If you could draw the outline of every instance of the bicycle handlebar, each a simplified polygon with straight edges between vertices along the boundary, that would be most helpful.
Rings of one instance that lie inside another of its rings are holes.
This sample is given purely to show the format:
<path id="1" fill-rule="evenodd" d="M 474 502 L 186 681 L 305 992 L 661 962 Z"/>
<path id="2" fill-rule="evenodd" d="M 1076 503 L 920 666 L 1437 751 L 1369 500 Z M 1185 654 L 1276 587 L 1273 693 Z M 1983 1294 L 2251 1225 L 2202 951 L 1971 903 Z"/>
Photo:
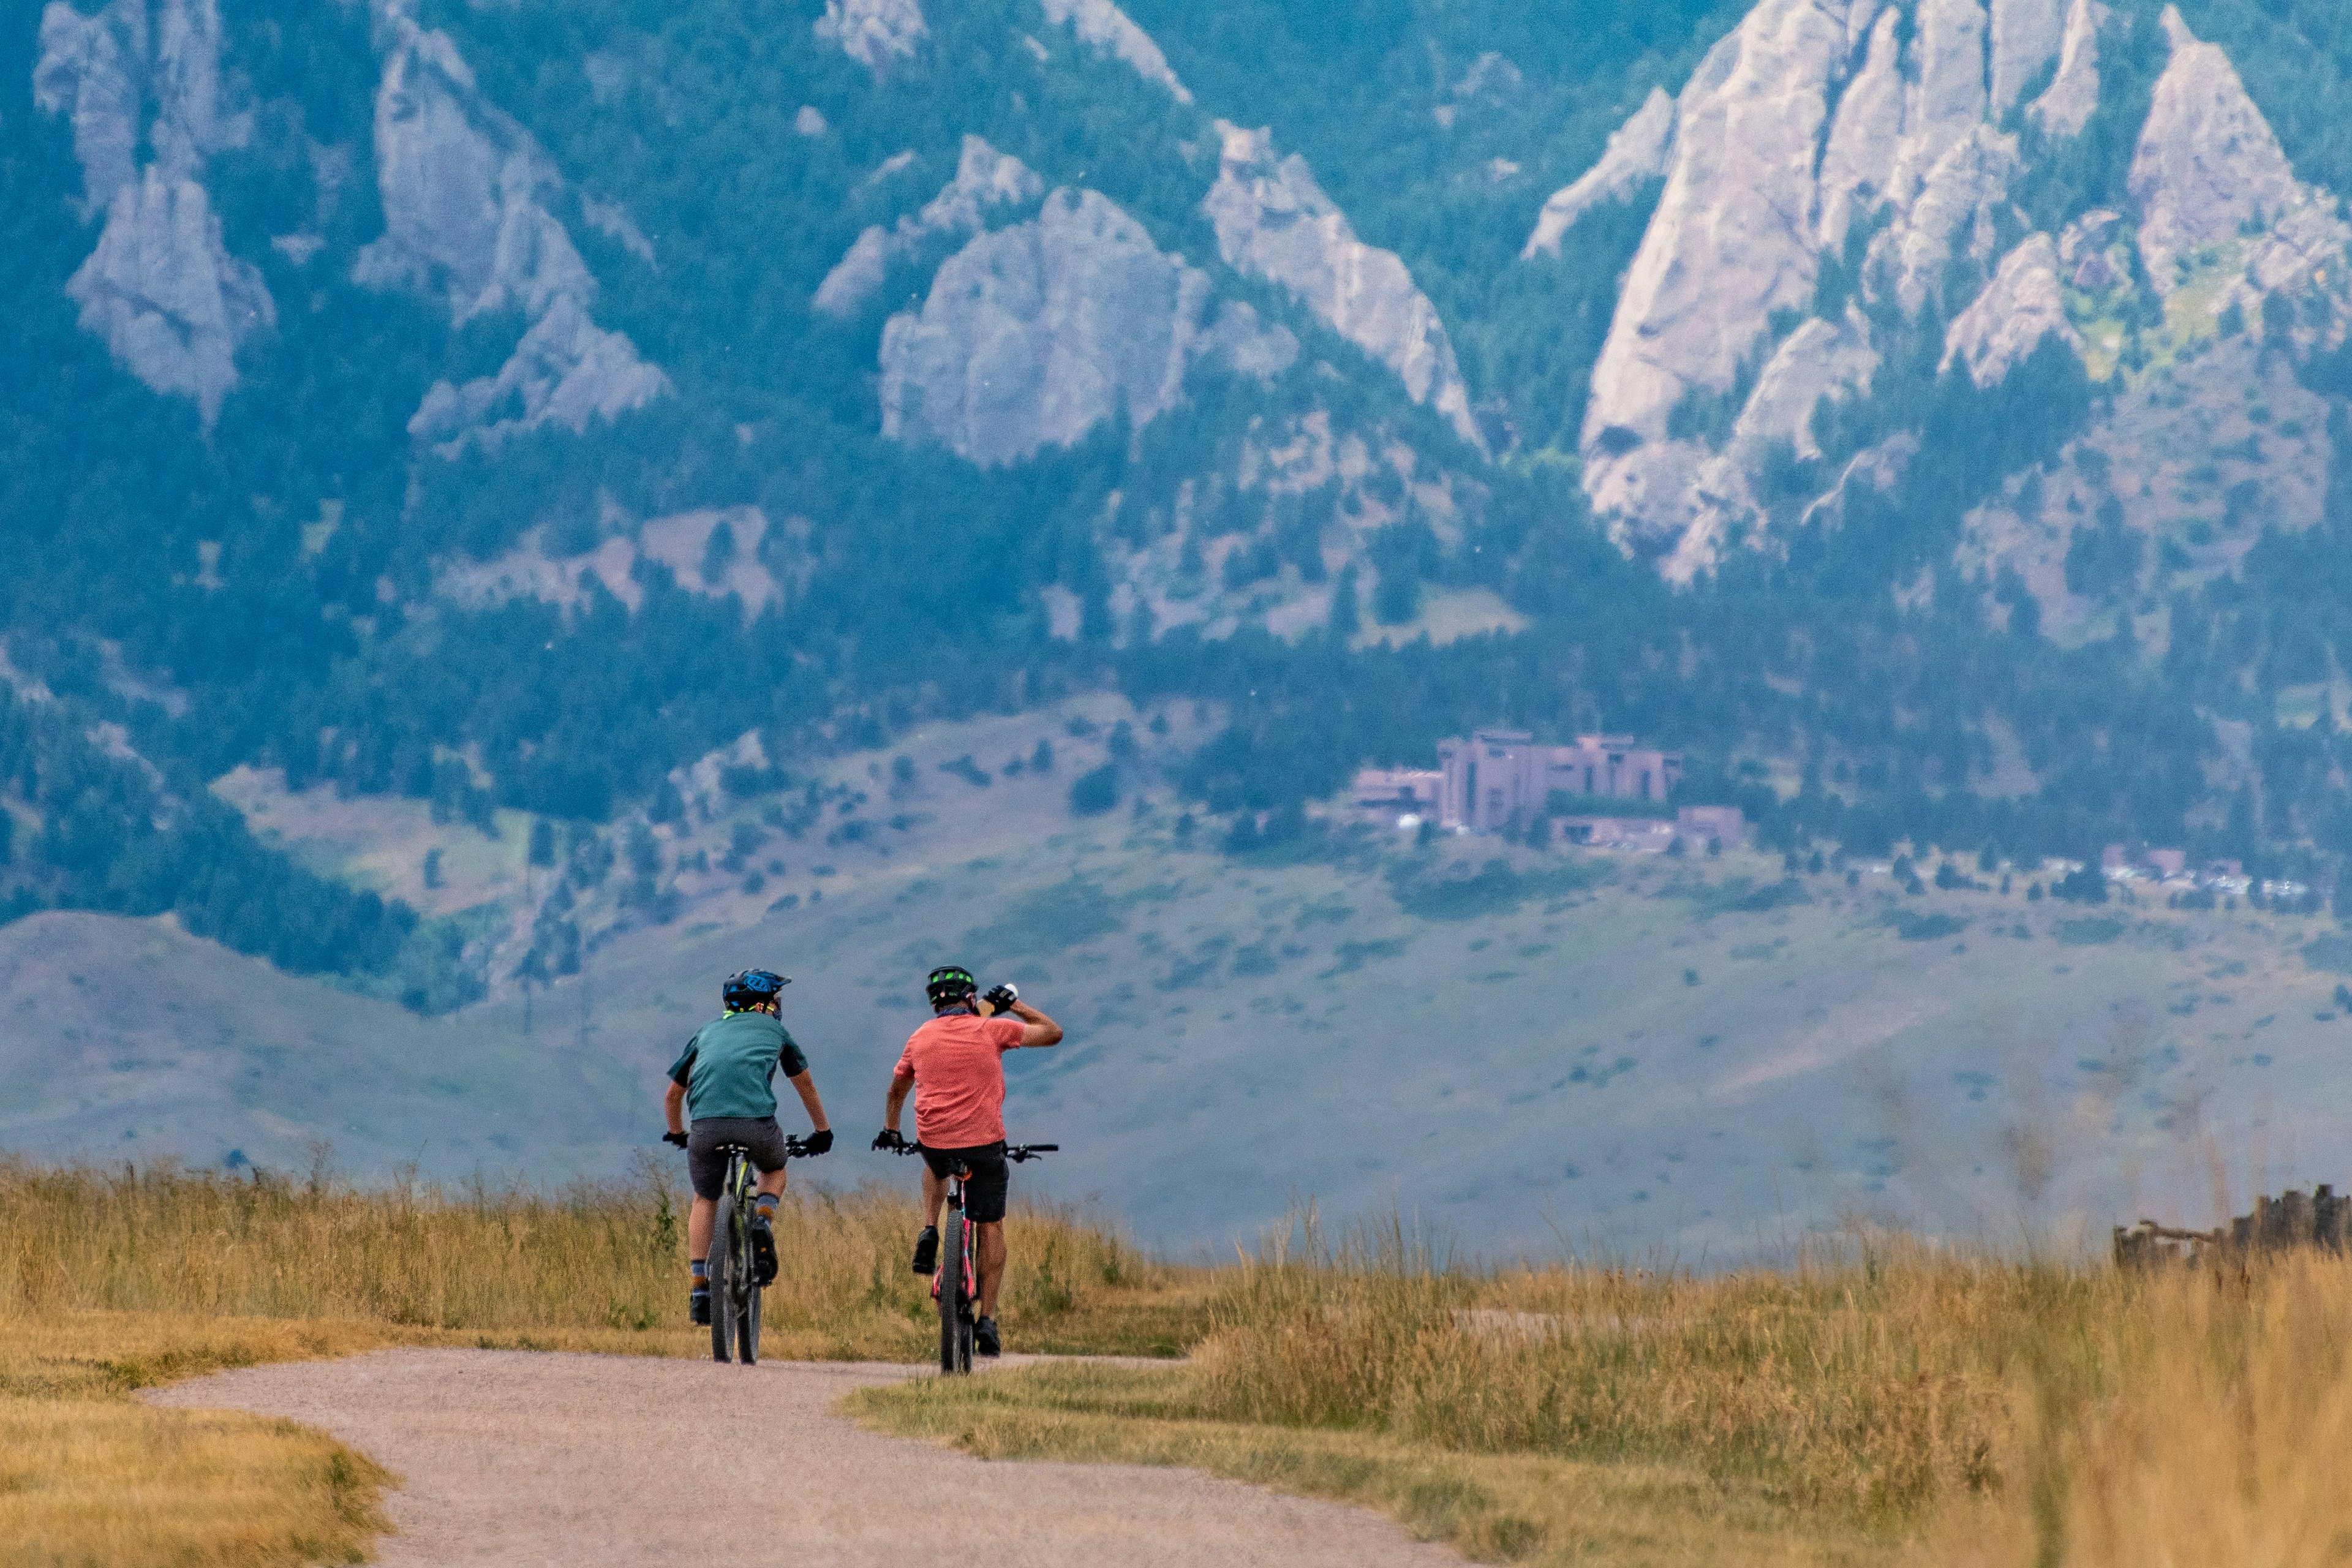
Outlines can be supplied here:
<path id="1" fill-rule="evenodd" d="M 1013 1163 L 1023 1163 L 1048 1152 L 1059 1152 L 1059 1143 L 1038 1143 L 1027 1145 L 1008 1146 L 1005 1158 Z M 920 1144 L 910 1142 L 900 1144 L 889 1152 L 900 1155 L 912 1155 L 922 1152 Z"/>
<path id="2" fill-rule="evenodd" d="M 785 1139 L 787 1158 L 814 1157 L 813 1153 L 796 1135 L 787 1135 Z M 665 1132 L 660 1142 L 683 1149 L 688 1146 L 688 1134 Z M 733 1142 L 723 1142 L 714 1146 L 714 1152 L 723 1152 L 731 1149 L 749 1152 L 748 1145 Z"/>

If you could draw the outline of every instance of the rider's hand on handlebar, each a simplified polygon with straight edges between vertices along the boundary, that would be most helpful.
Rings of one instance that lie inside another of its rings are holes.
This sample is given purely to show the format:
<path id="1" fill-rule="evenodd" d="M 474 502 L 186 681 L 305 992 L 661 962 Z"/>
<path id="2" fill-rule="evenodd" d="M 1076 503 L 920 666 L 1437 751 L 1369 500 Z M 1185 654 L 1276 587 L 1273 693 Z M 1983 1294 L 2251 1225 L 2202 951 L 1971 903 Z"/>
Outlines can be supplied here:
<path id="1" fill-rule="evenodd" d="M 827 1152 L 834 1145 L 835 1136 L 830 1129 L 818 1129 L 811 1133 L 808 1138 L 803 1141 L 802 1147 L 808 1155 L 814 1156 Z"/>
<path id="2" fill-rule="evenodd" d="M 662 1141 L 683 1150 L 688 1146 L 689 1135 L 683 1131 L 670 1131 L 665 1133 Z"/>
<path id="3" fill-rule="evenodd" d="M 907 1145 L 902 1135 L 897 1129 L 885 1128 L 876 1137 L 872 1144 L 873 1149 L 878 1151 L 898 1151 Z"/>

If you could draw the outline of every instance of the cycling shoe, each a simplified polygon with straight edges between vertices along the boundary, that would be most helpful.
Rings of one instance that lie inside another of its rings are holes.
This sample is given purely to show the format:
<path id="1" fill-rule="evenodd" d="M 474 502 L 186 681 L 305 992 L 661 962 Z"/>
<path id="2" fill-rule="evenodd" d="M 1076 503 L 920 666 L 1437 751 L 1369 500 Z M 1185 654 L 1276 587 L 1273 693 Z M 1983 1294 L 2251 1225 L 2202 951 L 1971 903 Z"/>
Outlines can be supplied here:
<path id="1" fill-rule="evenodd" d="M 994 1358 L 1001 1354 L 1001 1335 L 996 1321 L 992 1317 L 980 1317 L 974 1326 L 974 1353 L 980 1357 Z"/>
<path id="2" fill-rule="evenodd" d="M 755 1216 L 750 1227 L 753 1268 L 754 1285 L 763 1289 L 774 1282 L 779 1271 L 779 1259 L 772 1226 L 766 1218 Z"/>
<path id="3" fill-rule="evenodd" d="M 935 1274 L 940 1237 L 937 1226 L 925 1226 L 919 1235 L 913 1255 L 911 1268 L 915 1274 L 928 1276 Z"/>
<path id="4" fill-rule="evenodd" d="M 709 1326 L 711 1320 L 711 1298 L 708 1287 L 696 1287 L 690 1293 L 690 1320 L 693 1324 L 698 1326 Z"/>

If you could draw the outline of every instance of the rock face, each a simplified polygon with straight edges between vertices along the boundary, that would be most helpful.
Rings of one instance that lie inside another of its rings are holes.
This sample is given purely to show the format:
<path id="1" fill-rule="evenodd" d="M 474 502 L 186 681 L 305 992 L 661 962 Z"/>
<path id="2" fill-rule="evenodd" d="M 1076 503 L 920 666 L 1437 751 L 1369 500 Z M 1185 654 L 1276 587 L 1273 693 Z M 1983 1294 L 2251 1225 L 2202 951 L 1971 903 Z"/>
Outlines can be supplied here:
<path id="1" fill-rule="evenodd" d="M 1799 458 L 1814 458 L 1822 455 L 1811 426 L 1817 405 L 1825 398 L 1835 400 L 1867 392 L 1881 358 L 1869 342 L 1869 327 L 1858 311 L 1850 310 L 1844 320 L 1834 322 L 1816 318 L 1802 324 L 1781 344 L 1760 374 L 1754 393 L 1734 426 L 1732 447 L 1737 454 L 1752 461 L 1769 442 L 1786 439 Z"/>
<path id="2" fill-rule="evenodd" d="M 1903 125 L 1906 86 L 1901 75 L 1900 16 L 1892 10 L 1881 16 L 1871 31 L 1864 64 L 1844 90 L 1828 139 L 1819 175 L 1819 238 L 1823 250 L 1839 251 L 1856 217 L 1868 215 L 1887 195 Z"/>
<path id="3" fill-rule="evenodd" d="M 833 44 L 878 75 L 895 59 L 910 58 L 928 31 L 919 0 L 827 0 L 823 16 L 814 24 L 815 36 Z"/>
<path id="4" fill-rule="evenodd" d="M 1131 67 L 1139 76 L 1166 89 L 1180 103 L 1190 104 L 1193 97 L 1174 73 L 1156 42 L 1110 0 L 1042 0 L 1046 21 L 1055 26 L 1070 25 L 1081 41 L 1108 50 Z"/>
<path id="5" fill-rule="evenodd" d="M 2030 111 L 2047 132 L 2056 137 L 2079 134 L 2096 109 L 2099 92 L 2098 29 L 2107 13 L 2096 0 L 2073 0 L 2065 22 L 2057 72 L 2048 89 L 2034 102 Z"/>
<path id="6" fill-rule="evenodd" d="M 2266 292 L 2302 280 L 2341 252 L 2352 233 L 2334 214 L 2334 202 L 2297 180 L 2273 131 L 2249 97 L 2223 50 L 2196 38 L 2169 5 L 2162 16 L 2173 47 L 2171 61 L 2158 81 L 2129 174 L 2128 189 L 2140 212 L 2139 246 L 2144 265 L 2157 291 L 2168 296 L 2182 286 L 2200 265 L 2238 261 L 2242 274 L 2213 301 L 2217 312 L 2231 302 L 2253 305 Z"/>
<path id="7" fill-rule="evenodd" d="M 1585 431 L 1586 482 L 1598 511 L 1624 516 L 1635 535 L 1655 540 L 1679 533 L 1689 517 L 1675 475 L 1686 469 L 1688 454 L 1659 454 L 1671 410 L 1688 395 L 1719 394 L 1731 385 L 1774 310 L 1801 307 L 1811 299 L 1817 273 L 1813 171 L 1827 115 L 1826 87 L 1844 68 L 1851 50 L 1848 18 L 1811 0 L 1763 0 L 1737 30 L 1711 51 L 1680 98 L 1674 162 L 1657 212 L 1627 277 L 1607 342 L 1593 373 Z"/>
<path id="8" fill-rule="evenodd" d="M 159 164 L 149 164 L 142 179 L 115 192 L 97 248 L 67 285 L 67 293 L 80 306 L 79 325 L 107 342 L 115 356 L 157 393 L 191 397 L 207 427 L 216 419 L 224 397 L 237 381 L 235 351 L 255 331 L 275 325 L 275 307 L 257 269 L 228 255 L 205 187 L 192 178 L 169 178 Z"/>
<path id="9" fill-rule="evenodd" d="M 903 216 L 891 230 L 877 225 L 866 228 L 821 283 L 814 300 L 817 308 L 837 316 L 850 316 L 882 285 L 889 263 L 909 256 L 934 237 L 970 235 L 980 231 L 990 209 L 1038 199 L 1043 182 L 1018 159 L 1000 153 L 979 136 L 964 137 L 957 174 L 918 213 Z"/>
<path id="10" fill-rule="evenodd" d="M 223 108 L 219 80 L 221 30 L 216 0 L 120 0 L 91 16 L 56 0 L 43 12 L 33 92 L 39 109 L 68 117 L 84 177 L 84 213 L 106 215 L 98 245 L 67 286 L 84 328 L 105 341 L 115 358 L 152 390 L 194 400 L 208 427 L 238 379 L 234 356 L 251 333 L 275 324 L 275 307 L 257 268 L 227 254 L 201 176 L 209 157 L 246 142 L 250 121 Z"/>
<path id="11" fill-rule="evenodd" d="M 1466 441 L 1484 449 L 1449 338 L 1432 303 L 1415 286 L 1401 258 L 1363 243 L 1297 154 L 1276 158 L 1269 131 L 1246 131 L 1219 121 L 1223 154 L 1218 179 L 1202 203 L 1227 265 L 1286 288 L 1338 332 L 1395 372 L 1414 401 L 1434 407 Z"/>
<path id="12" fill-rule="evenodd" d="M 1980 261 L 1990 261 L 1995 246 L 1995 218 L 2019 167 L 2016 140 L 1980 123 L 1946 151 L 1927 176 L 1903 222 L 1881 237 L 1881 247 L 1874 251 L 1891 260 L 1896 272 L 1896 295 L 1906 310 L 1916 314 L 1937 289 L 1946 264 L 1956 253 L 1965 252 Z"/>
<path id="13" fill-rule="evenodd" d="M 1245 306 L 1225 305 L 1206 332 L 1213 288 L 1206 274 L 1158 249 L 1139 223 L 1100 193 L 1062 188 L 1048 195 L 1036 218 L 975 238 L 940 268 L 920 313 L 900 313 L 886 323 L 881 350 L 883 430 L 893 439 L 931 439 L 982 465 L 1013 463 L 1049 445 L 1067 446 L 1123 408 L 1138 427 L 1175 405 L 1191 367 L 1213 353 L 1245 372 L 1282 368 L 1297 353 L 1287 332 L 1261 331 Z"/>
<path id="14" fill-rule="evenodd" d="M 670 391 L 663 373 L 642 363 L 628 337 L 595 329 L 589 317 L 597 285 L 564 226 L 544 205 L 563 189 L 560 174 L 527 131 L 482 98 L 470 70 L 446 35 L 417 26 L 403 0 L 380 0 L 377 21 L 386 57 L 373 115 L 377 180 L 387 231 L 357 257 L 352 278 L 364 286 L 440 294 L 458 324 L 499 309 L 517 309 L 533 322 L 499 374 L 457 387 L 442 382 L 429 391 L 409 428 L 450 454 L 474 437 L 490 445 L 551 420 L 581 431 L 593 415 L 611 419 Z"/>
<path id="15" fill-rule="evenodd" d="M 640 361 L 627 337 L 596 328 L 576 299 L 559 297 L 524 337 L 496 376 L 471 381 L 459 387 L 443 380 L 431 388 L 407 428 L 417 440 L 435 443 L 441 456 L 455 457 L 470 442 L 491 450 L 514 434 L 553 422 L 579 433 L 594 418 L 614 419 L 672 392 L 664 373 Z"/>
<path id="16" fill-rule="evenodd" d="M 1978 387 L 1995 386 L 2046 338 L 2054 334 L 2079 354 L 2083 340 L 2067 317 L 2060 284 L 2058 247 L 2048 235 L 2036 233 L 2003 258 L 1992 281 L 1966 310 L 1954 318 L 1947 331 L 1944 366 L 1957 359 L 1965 363 Z"/>
<path id="17" fill-rule="evenodd" d="M 1996 121 L 2017 103 L 2025 87 L 2060 53 L 2066 18 L 2064 0 L 1993 0 L 1990 21 L 1990 105 Z"/>
<path id="18" fill-rule="evenodd" d="M 1558 256 L 1562 238 L 1586 213 L 1605 203 L 1628 201 L 1645 183 L 1664 176 L 1672 155 L 1675 111 L 1673 99 L 1655 88 L 1642 107 L 1610 137 L 1600 161 L 1574 183 L 1553 195 L 1546 203 L 1521 255 L 1524 260 L 1539 254 Z"/>

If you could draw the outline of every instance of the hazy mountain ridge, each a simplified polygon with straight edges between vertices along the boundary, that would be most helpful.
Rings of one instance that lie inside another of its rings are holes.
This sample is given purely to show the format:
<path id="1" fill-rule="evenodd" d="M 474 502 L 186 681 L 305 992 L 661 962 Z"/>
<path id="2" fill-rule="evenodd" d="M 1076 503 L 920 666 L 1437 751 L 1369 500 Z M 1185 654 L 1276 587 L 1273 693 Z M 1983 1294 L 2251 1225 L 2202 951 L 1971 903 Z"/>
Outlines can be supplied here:
<path id="1" fill-rule="evenodd" d="M 940 716 L 1033 705 L 1093 688 L 1212 702 L 1230 725 L 1169 776 L 1200 807 L 1259 831 L 1373 758 L 1405 761 L 1478 721 L 1625 725 L 1693 753 L 1692 790 L 1748 805 L 1774 843 L 1935 841 L 2033 855 L 2151 837 L 2326 879 L 2347 816 L 2332 761 L 2338 619 L 2307 593 L 2351 489 L 2338 473 L 2343 220 L 2289 145 L 2342 180 L 2345 159 L 2307 104 L 2340 56 L 2326 17 L 2030 0 L 1654 8 L 1298 7 L 709 1 L 648 20 L 626 5 L 336 4 L 289 26 L 276 0 L 55 0 L 0 56 L 35 100 L 5 170 L 22 289 L 8 499 L 29 563 L 5 606 L 15 666 L 189 799 L 239 766 L 485 823 L 520 811 L 614 848 L 666 812 L 674 773 L 754 737 L 779 775 Z M 310 962 L 437 1005 L 508 984 L 531 912 L 492 900 L 469 926 L 403 925 Z M 24 899 L 190 916 L 203 879 L 55 865 L 73 802 L 37 768 L 7 787 L 27 826 L 10 888 Z"/>

